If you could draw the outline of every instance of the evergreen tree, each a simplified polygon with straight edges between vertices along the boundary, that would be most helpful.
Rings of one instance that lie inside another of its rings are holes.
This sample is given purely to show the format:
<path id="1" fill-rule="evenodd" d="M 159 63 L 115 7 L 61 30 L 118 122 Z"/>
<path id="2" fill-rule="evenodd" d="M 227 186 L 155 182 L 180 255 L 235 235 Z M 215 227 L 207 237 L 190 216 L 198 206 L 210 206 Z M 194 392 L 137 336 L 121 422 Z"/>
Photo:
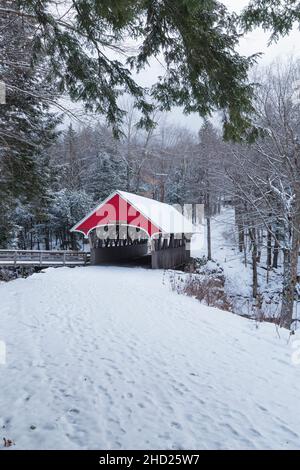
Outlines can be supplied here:
<path id="1" fill-rule="evenodd" d="M 271 40 L 274 41 L 278 40 L 280 36 L 285 36 L 290 32 L 295 24 L 300 24 L 300 6 L 298 0 L 252 0 L 244 11 L 242 15 L 241 19 L 246 31 L 250 31 L 255 27 L 261 27 L 265 30 L 271 31 Z"/>
<path id="2" fill-rule="evenodd" d="M 70 232 L 70 228 L 91 210 L 93 203 L 93 199 L 84 191 L 74 191 L 67 189 L 63 189 L 60 191 L 56 192 L 53 196 L 52 204 L 50 208 L 50 214 L 51 228 L 59 241 L 59 245 L 58 248 L 69 249 L 78 249 L 78 235 Z"/>
<path id="3" fill-rule="evenodd" d="M 54 140 L 56 136 L 55 129 L 59 119 L 49 111 L 49 104 L 39 98 L 41 94 L 49 96 L 49 89 L 44 86 L 41 69 L 32 68 L 31 61 L 33 54 L 31 38 L 34 30 L 32 22 L 14 14 L 8 14 L 4 16 L 0 14 L 0 47 L 1 51 L 0 62 L 0 80 L 6 84 L 6 103 L 0 106 L 0 198 L 1 202 L 0 221 L 0 246 L 6 246 L 12 234 L 14 222 L 12 218 L 12 213 L 18 202 L 23 205 L 36 200 L 40 208 L 43 203 L 43 195 L 47 190 L 48 171 L 46 161 L 46 149 Z M 12 9 L 17 9 L 17 1 L 5 1 L 4 4 Z"/>
<path id="4" fill-rule="evenodd" d="M 98 152 L 94 162 L 91 166 L 88 178 L 88 182 L 87 186 L 89 193 L 91 193 L 96 201 L 104 200 L 111 192 L 117 189 L 125 189 L 125 166 L 121 159 L 118 158 L 118 155 L 110 154 L 104 149 Z"/>
<path id="5" fill-rule="evenodd" d="M 71 190 L 82 189 L 81 161 L 78 157 L 78 150 L 77 152 L 78 144 L 78 140 L 77 135 L 72 126 L 70 123 L 65 138 L 65 186 Z"/>
<path id="6" fill-rule="evenodd" d="M 187 196 L 188 190 L 188 185 L 185 164 L 184 166 L 184 162 L 175 167 L 169 178 L 167 182 L 166 201 L 171 204 L 177 204 L 182 205 L 188 202 Z"/>
<path id="7" fill-rule="evenodd" d="M 252 110 L 251 100 L 252 88 L 248 83 L 247 72 L 254 59 L 241 56 L 236 50 L 240 38 L 236 16 L 229 13 L 223 4 L 215 0 L 120 0 L 116 1 L 98 0 L 71 0 L 65 3 L 52 0 L 26 0 L 17 2 L 22 10 L 10 7 L 10 15 L 31 19 L 36 28 L 31 41 L 36 58 L 40 52 L 47 58 L 47 79 L 56 85 L 59 92 L 67 92 L 74 101 L 82 100 L 88 109 L 105 115 L 116 133 L 120 130 L 125 111 L 119 105 L 118 97 L 125 92 L 134 97 L 134 105 L 143 114 L 138 124 L 149 128 L 153 125 L 152 113 L 154 108 L 152 98 L 156 99 L 161 110 L 169 110 L 171 106 L 183 106 L 185 113 L 196 112 L 203 116 L 208 115 L 216 109 L 222 109 L 225 136 L 237 139 L 250 127 L 249 114 Z M 148 65 L 150 58 L 163 56 L 167 73 L 159 78 L 150 91 L 150 100 L 147 92 L 133 78 L 131 70 L 139 71 Z M 119 57 L 128 52 L 128 36 L 140 42 L 139 53 L 128 57 L 127 61 L 122 63 Z M 4 7 L 0 11 L 1 18 L 7 14 L 8 9 Z M 111 55 L 106 51 L 112 51 L 114 59 L 110 59 Z"/>

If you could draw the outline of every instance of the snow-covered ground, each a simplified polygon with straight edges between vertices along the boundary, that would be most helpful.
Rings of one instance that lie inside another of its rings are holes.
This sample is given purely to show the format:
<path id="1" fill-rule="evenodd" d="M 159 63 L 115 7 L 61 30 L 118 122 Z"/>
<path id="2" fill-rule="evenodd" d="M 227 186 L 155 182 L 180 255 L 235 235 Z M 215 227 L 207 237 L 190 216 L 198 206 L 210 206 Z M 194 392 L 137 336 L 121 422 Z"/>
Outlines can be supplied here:
<path id="1" fill-rule="evenodd" d="M 226 292 L 233 302 L 235 312 L 242 315 L 255 315 L 254 303 L 252 300 L 252 275 L 251 254 L 249 246 L 247 246 L 247 262 L 245 266 L 244 254 L 239 252 L 238 248 L 237 233 L 235 222 L 234 209 L 230 207 L 222 207 L 221 213 L 211 218 L 212 246 L 212 258 L 222 267 L 226 281 L 225 286 Z M 267 278 L 266 265 L 266 247 L 264 246 L 262 251 L 261 262 L 258 266 L 258 279 L 259 291 L 263 296 L 263 301 L 262 310 L 265 316 L 270 317 L 278 317 L 280 310 L 280 303 L 282 284 L 281 266 L 276 270 L 272 269 Z M 193 257 L 201 257 L 207 254 L 206 237 L 206 233 L 199 236 L 194 236 L 191 253 Z M 281 253 L 279 256 L 279 263 L 281 260 Z M 206 232 L 206 227 L 204 227 L 204 232 Z"/>
<path id="2" fill-rule="evenodd" d="M 141 268 L 103 267 L 83 267 L 79 268 L 50 268 L 42 273 L 0 285 L 1 310 L 0 339 L 7 344 L 7 365 L 0 365 L 0 423 L 3 437 L 16 441 L 13 449 L 141 449 L 161 448 L 178 449 L 300 448 L 300 421 L 297 404 L 300 396 L 300 365 L 293 364 L 293 342 L 284 330 L 277 331 L 272 324 L 260 324 L 258 329 L 254 322 L 234 315 L 201 305 L 198 301 L 172 292 L 162 271 L 153 271 Z"/>
<path id="3" fill-rule="evenodd" d="M 239 253 L 237 245 L 236 235 L 236 230 L 234 218 L 234 209 L 230 208 L 222 208 L 221 213 L 211 218 L 212 246 L 212 256 L 215 261 L 219 262 L 223 269 L 227 283 L 228 292 L 233 292 L 243 296 L 248 296 L 251 292 L 251 266 L 245 267 L 243 263 L 243 255 Z M 192 255 L 195 257 L 200 257 L 207 254 L 206 239 L 206 233 L 204 233 L 204 243 L 199 242 L 199 249 L 196 239 L 192 245 Z"/>

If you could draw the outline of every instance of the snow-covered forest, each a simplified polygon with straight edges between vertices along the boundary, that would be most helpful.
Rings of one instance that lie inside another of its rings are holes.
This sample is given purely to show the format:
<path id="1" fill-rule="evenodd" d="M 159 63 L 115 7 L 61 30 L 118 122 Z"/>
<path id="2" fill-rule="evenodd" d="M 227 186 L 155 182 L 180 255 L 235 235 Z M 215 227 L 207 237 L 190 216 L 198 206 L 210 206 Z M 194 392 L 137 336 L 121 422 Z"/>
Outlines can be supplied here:
<path id="1" fill-rule="evenodd" d="M 158 126 L 148 131 L 137 128 L 138 116 L 130 102 L 124 103 L 128 113 L 122 128 L 123 135 L 117 140 L 108 126 L 100 122 L 88 125 L 72 123 L 62 130 L 57 130 L 57 134 L 49 146 L 40 153 L 32 155 L 27 176 L 25 162 L 20 162 L 19 176 L 11 172 L 15 170 L 2 159 L 2 174 L 8 183 L 13 180 L 14 186 L 2 184 L 1 239 L 1 248 L 44 249 L 81 249 L 82 237 L 70 232 L 70 228 L 88 212 L 93 206 L 117 188 L 148 196 L 164 202 L 180 204 L 189 203 L 204 203 L 206 222 L 210 228 L 210 218 L 218 214 L 222 206 L 229 205 L 235 210 L 236 245 L 244 257 L 244 263 L 252 265 L 252 297 L 261 303 L 264 293 L 259 290 L 258 271 L 261 266 L 264 270 L 264 280 L 271 279 L 274 272 L 282 287 L 284 303 L 283 308 L 290 308 L 297 279 L 298 244 L 297 238 L 298 216 L 298 164 L 299 106 L 295 85 L 300 74 L 298 61 L 291 60 L 284 63 L 277 63 L 266 69 L 256 71 L 261 85 L 257 92 L 255 102 L 255 119 L 262 135 L 252 143 L 239 144 L 224 141 L 219 129 L 208 121 L 204 122 L 198 134 L 169 124 L 163 115 L 157 116 Z M 209 245 L 207 256 L 209 260 L 217 257 Z M 208 237 L 215 237 L 209 228 Z M 20 194 L 14 185 L 20 185 Z M 277 276 L 278 270 L 284 276 Z M 35 182 L 30 181 L 34 175 Z"/>
<path id="2" fill-rule="evenodd" d="M 249 80 L 257 84 L 252 89 L 251 104 L 237 105 L 243 114 L 239 118 L 229 102 L 223 110 L 223 129 L 205 116 L 198 133 L 169 123 L 160 100 L 141 105 L 141 91 L 132 91 L 133 98 L 112 96 L 101 96 L 102 104 L 95 108 L 91 102 L 94 91 L 85 82 L 86 78 L 70 61 L 70 54 L 86 60 L 83 50 L 76 49 L 70 35 L 63 44 L 61 36 L 53 37 L 38 27 L 43 12 L 36 10 L 26 12 L 15 0 L 2 0 L 0 20 L 1 33 L 1 80 L 6 89 L 6 103 L 0 106 L 1 136 L 0 185 L 0 247 L 30 249 L 77 249 L 82 247 L 82 239 L 69 230 L 93 205 L 117 188 L 145 195 L 169 203 L 204 203 L 208 232 L 207 259 L 215 258 L 211 246 L 210 218 L 219 212 L 222 205 L 229 204 L 234 208 L 238 248 L 244 255 L 244 263 L 252 264 L 252 297 L 259 300 L 261 295 L 257 273 L 260 266 L 264 267 L 267 280 L 277 268 L 281 270 L 282 299 L 281 324 L 290 327 L 292 322 L 292 309 L 297 279 L 300 215 L 299 158 L 299 101 L 297 91 L 300 75 L 300 67 L 297 58 L 284 59 L 266 67 L 259 66 L 249 71 Z M 68 96 L 77 102 L 80 98 L 94 114 L 87 125 L 82 117 L 76 118 L 72 109 L 62 98 Z M 67 33 L 72 17 L 67 16 L 63 22 L 54 14 L 52 20 Z M 86 92 L 79 94 L 80 82 L 86 86 Z M 52 46 L 53 54 L 49 55 L 44 48 Z M 231 40 L 237 34 L 232 25 Z M 120 67 L 116 62 L 110 60 L 110 66 Z M 213 77 L 206 85 L 213 87 Z M 246 24 L 249 20 L 250 9 L 246 14 Z M 101 118 L 100 107 L 107 120 Z M 39 38 L 37 44 L 33 39 L 34 34 Z M 77 29 L 77 39 L 83 31 Z"/>

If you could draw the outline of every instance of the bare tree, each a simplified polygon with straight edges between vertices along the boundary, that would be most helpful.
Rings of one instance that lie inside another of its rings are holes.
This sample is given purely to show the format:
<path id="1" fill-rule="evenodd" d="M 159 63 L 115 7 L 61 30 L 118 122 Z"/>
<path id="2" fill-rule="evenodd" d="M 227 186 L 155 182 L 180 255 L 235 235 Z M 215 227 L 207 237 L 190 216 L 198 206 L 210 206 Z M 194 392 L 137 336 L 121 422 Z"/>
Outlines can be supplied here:
<path id="1" fill-rule="evenodd" d="M 234 147 L 233 156 L 235 160 L 235 172 L 229 172 L 240 205 L 244 206 L 244 215 L 252 247 L 253 277 L 253 296 L 257 295 L 257 275 L 256 270 L 259 257 L 259 231 L 264 231 L 267 235 L 266 249 L 267 253 L 267 270 L 278 266 L 278 256 L 280 249 L 283 254 L 283 277 L 282 304 L 280 316 L 280 325 L 285 327 L 290 328 L 293 322 L 294 291 L 297 280 L 297 269 L 299 246 L 300 208 L 300 147 L 299 143 L 300 131 L 300 104 L 295 98 L 295 84 L 299 78 L 299 64 L 291 60 L 286 64 L 275 64 L 261 74 L 259 78 L 261 85 L 257 92 L 255 103 L 257 124 L 262 130 L 263 138 L 259 138 L 252 146 Z M 272 242 L 274 243 L 273 260 L 272 265 Z"/>

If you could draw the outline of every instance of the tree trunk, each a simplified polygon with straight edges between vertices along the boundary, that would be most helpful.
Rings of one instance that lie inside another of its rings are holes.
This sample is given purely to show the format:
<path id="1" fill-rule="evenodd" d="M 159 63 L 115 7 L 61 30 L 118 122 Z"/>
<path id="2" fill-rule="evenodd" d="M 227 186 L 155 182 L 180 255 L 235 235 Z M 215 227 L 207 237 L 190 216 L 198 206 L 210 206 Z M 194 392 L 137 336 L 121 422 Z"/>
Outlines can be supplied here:
<path id="1" fill-rule="evenodd" d="M 76 238 L 76 234 L 73 232 L 70 233 L 71 239 L 71 249 L 75 251 L 79 250 L 78 249 L 78 246 Z"/>
<path id="2" fill-rule="evenodd" d="M 165 184 L 163 179 L 161 179 L 160 184 L 160 202 L 164 202 L 165 200 Z"/>
<path id="3" fill-rule="evenodd" d="M 244 235 L 245 237 L 244 230 L 244 226 L 243 219 L 240 206 L 240 202 L 235 205 L 235 221 L 237 226 L 238 232 L 238 244 L 240 253 L 242 253 L 244 250 L 244 244 L 245 246 L 244 239 Z"/>
<path id="4" fill-rule="evenodd" d="M 276 231 L 275 236 L 274 246 L 273 253 L 273 262 L 272 267 L 276 269 L 278 268 L 278 264 L 279 248 L 279 240 L 278 242 L 279 233 L 280 232 Z"/>
<path id="5" fill-rule="evenodd" d="M 260 263 L 261 259 L 261 253 L 263 242 L 263 231 L 261 228 L 257 228 L 255 233 L 256 233 L 255 237 L 256 241 L 257 251 L 257 263 Z"/>
<path id="6" fill-rule="evenodd" d="M 284 249 L 283 252 L 284 257 L 283 262 L 283 283 L 282 302 L 280 318 L 280 326 L 285 327 L 289 329 L 292 321 L 294 300 L 294 286 L 292 282 L 291 250 L 287 249 Z"/>
<path id="7" fill-rule="evenodd" d="M 280 326 L 290 329 L 293 319 L 293 313 L 295 289 L 297 281 L 298 260 L 299 252 L 299 243 L 300 211 L 300 205 L 297 204 L 295 210 L 295 217 L 293 223 L 291 249 L 285 249 L 284 252 L 283 285 L 282 302 L 280 321 Z"/>
<path id="8" fill-rule="evenodd" d="M 45 248 L 46 250 L 50 250 L 50 243 L 49 232 L 50 231 L 46 230 L 45 237 Z"/>
<path id="9" fill-rule="evenodd" d="M 268 226 L 267 237 L 267 265 L 268 269 L 271 267 L 272 263 L 272 230 L 271 226 Z"/>
<path id="10" fill-rule="evenodd" d="M 210 199 L 210 195 L 208 190 L 206 198 L 206 209 L 207 229 L 207 256 L 208 260 L 211 260 L 212 258 L 211 237 L 211 214 Z"/>
<path id="11" fill-rule="evenodd" d="M 294 161 L 295 167 L 294 172 L 293 190 L 294 188 L 294 200 L 295 202 L 293 210 L 293 216 L 289 219 L 291 239 L 287 249 L 285 249 L 284 256 L 284 274 L 283 287 L 282 304 L 280 320 L 280 325 L 289 329 L 290 329 L 293 321 L 293 313 L 295 290 L 297 279 L 299 248 L 300 234 L 299 236 L 300 224 L 300 148 L 298 142 L 295 149 Z"/>
<path id="12" fill-rule="evenodd" d="M 251 241 L 252 249 L 252 292 L 253 298 L 256 298 L 258 293 L 258 281 L 257 264 L 258 258 L 257 239 L 257 235 L 256 230 L 257 229 L 253 228 L 249 230 L 249 236 Z"/>
<path id="13" fill-rule="evenodd" d="M 245 242 L 244 245 L 244 254 L 243 252 L 244 256 L 244 264 L 246 268 L 247 266 L 247 247 Z"/>
<path id="14" fill-rule="evenodd" d="M 211 241 L 211 220 L 209 215 L 207 218 L 207 254 L 208 260 L 211 260 L 212 258 Z"/>
<path id="15" fill-rule="evenodd" d="M 131 188 L 131 173 L 129 165 L 129 159 L 127 163 L 126 176 L 126 190 L 129 192 Z"/>

